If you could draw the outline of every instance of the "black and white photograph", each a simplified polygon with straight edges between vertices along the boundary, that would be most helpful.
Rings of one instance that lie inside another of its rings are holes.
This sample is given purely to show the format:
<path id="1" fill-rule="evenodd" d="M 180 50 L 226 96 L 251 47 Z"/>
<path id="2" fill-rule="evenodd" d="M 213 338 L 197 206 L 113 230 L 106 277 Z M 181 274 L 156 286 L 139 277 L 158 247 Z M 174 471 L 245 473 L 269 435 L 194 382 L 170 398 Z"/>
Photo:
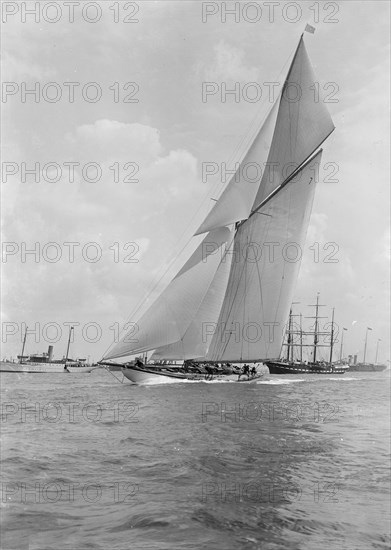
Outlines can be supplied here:
<path id="1" fill-rule="evenodd" d="M 386 0 L 136 0 L 1 0 L 1 276 L 1 550 L 388 550 L 391 544 L 390 411 L 390 2 Z"/>

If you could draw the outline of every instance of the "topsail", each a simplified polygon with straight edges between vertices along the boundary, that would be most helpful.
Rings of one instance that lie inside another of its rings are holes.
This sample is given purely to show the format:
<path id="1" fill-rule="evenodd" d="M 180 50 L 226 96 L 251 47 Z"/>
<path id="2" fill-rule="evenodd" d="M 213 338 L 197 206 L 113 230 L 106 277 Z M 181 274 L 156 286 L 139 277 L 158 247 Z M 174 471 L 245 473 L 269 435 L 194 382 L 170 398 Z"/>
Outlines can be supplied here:
<path id="1" fill-rule="evenodd" d="M 310 217 L 321 156 L 320 145 L 335 128 L 324 103 L 315 93 L 316 79 L 301 37 L 279 97 L 272 106 L 266 119 L 237 170 L 219 199 L 198 230 L 196 234 L 206 233 L 204 239 L 177 275 L 137 323 L 137 330 L 132 329 L 105 355 L 105 359 L 123 357 L 154 350 L 153 358 L 166 359 L 202 359 L 212 361 L 258 361 L 279 357 L 286 322 L 298 274 L 303 246 Z M 246 177 L 255 163 L 258 169 L 259 179 Z"/>
<path id="2" fill-rule="evenodd" d="M 327 108 L 315 93 L 315 85 L 316 79 L 305 48 L 303 38 L 301 38 L 285 81 L 282 90 L 248 152 L 217 203 L 198 230 L 196 234 L 202 233 L 223 225 L 246 219 L 254 208 L 260 205 L 263 199 L 286 180 L 322 143 L 333 130 L 334 126 Z M 259 181 L 254 181 L 253 173 L 259 173 Z"/>

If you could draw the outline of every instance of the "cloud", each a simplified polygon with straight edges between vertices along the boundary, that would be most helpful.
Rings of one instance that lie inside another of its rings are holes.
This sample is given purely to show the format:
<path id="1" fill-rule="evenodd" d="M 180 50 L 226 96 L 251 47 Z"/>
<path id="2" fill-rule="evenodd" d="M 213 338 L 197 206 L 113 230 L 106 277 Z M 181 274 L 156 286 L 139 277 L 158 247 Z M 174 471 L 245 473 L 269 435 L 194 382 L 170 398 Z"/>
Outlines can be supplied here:
<path id="1" fill-rule="evenodd" d="M 157 129 L 146 125 L 120 123 L 114 120 L 102 119 L 91 124 L 77 127 L 66 139 L 74 158 L 78 158 L 81 166 L 75 168 L 75 182 L 69 183 L 69 173 L 64 168 L 61 180 L 54 183 L 19 183 L 16 177 L 5 186 L 7 243 L 16 243 L 18 253 L 9 255 L 3 269 L 9 294 L 4 301 L 5 318 L 45 323 L 47 319 L 86 320 L 117 318 L 126 315 L 150 286 L 163 266 L 168 263 L 180 240 L 179 235 L 188 238 L 192 231 L 184 235 L 189 220 L 188 205 L 192 197 L 199 204 L 202 188 L 197 178 L 197 161 L 189 152 L 183 149 L 170 151 L 166 154 Z M 115 158 L 121 167 L 124 162 L 137 158 L 140 165 L 139 183 L 114 182 L 110 164 Z M 99 183 L 84 182 L 81 168 L 84 160 L 97 159 L 105 176 Z M 73 247 L 74 261 L 70 262 L 71 246 L 63 243 L 77 243 Z M 34 249 L 38 252 L 35 256 L 22 251 Z M 15 212 L 24 212 L 24 216 L 15 216 Z M 89 261 L 100 255 L 98 261 Z M 163 223 L 169 219 L 170 225 Z"/>

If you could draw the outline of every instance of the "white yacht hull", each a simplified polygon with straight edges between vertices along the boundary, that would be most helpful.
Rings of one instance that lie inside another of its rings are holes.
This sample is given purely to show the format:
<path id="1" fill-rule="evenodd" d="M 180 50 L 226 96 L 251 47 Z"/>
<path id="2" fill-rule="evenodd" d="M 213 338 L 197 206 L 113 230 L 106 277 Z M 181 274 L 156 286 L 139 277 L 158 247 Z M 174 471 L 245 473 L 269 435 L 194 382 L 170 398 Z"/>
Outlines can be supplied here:
<path id="1" fill-rule="evenodd" d="M 177 377 L 166 375 L 162 375 L 158 373 L 143 371 L 130 367 L 126 367 L 121 369 L 124 376 L 135 384 L 144 385 L 167 384 L 171 384 L 180 382 L 187 379 L 186 377 Z"/>
<path id="2" fill-rule="evenodd" d="M 254 377 L 250 377 L 242 375 L 239 379 L 237 374 L 225 375 L 216 375 L 212 376 L 208 375 L 200 374 L 167 373 L 163 374 L 149 370 L 143 370 L 129 366 L 122 368 L 122 372 L 125 377 L 135 384 L 142 385 L 150 385 L 173 384 L 190 381 L 195 382 L 245 382 L 249 383 L 257 381 L 263 378 L 264 374 L 258 374 Z"/>

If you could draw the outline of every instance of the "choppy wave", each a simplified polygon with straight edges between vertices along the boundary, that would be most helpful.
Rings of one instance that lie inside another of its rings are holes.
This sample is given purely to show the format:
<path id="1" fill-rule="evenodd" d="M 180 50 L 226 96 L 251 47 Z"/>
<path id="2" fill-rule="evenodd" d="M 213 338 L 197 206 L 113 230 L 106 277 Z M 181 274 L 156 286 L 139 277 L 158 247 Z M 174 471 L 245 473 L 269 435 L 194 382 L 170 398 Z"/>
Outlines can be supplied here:
<path id="1" fill-rule="evenodd" d="M 388 450 L 389 430 L 389 373 L 369 373 L 355 377 L 273 377 L 241 384 L 231 381 L 188 381 L 171 385 L 142 387 L 117 383 L 105 370 L 88 375 L 53 382 L 40 376 L 3 378 L 3 407 L 9 405 L 3 421 L 2 470 L 3 474 L 3 548 L 124 550 L 130 548 L 141 550 L 280 550 L 342 549 L 349 550 L 387 549 L 389 543 Z M 62 412 L 56 421 L 45 415 L 45 405 L 54 402 Z"/>

